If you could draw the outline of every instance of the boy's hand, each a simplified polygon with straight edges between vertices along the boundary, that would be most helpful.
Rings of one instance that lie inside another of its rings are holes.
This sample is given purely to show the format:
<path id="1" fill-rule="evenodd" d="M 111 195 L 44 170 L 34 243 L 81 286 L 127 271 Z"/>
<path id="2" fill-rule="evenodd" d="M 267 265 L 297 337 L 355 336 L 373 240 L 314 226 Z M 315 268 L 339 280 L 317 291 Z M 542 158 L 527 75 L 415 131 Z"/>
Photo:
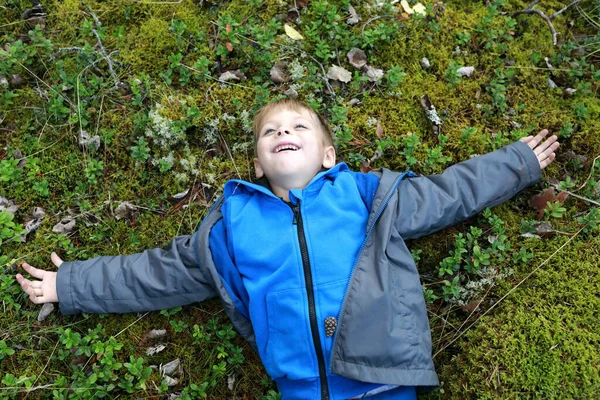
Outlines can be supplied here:
<path id="1" fill-rule="evenodd" d="M 542 142 L 543 138 L 548 134 L 548 130 L 544 129 L 535 136 L 528 136 L 519 140 L 529 145 L 536 155 L 542 169 L 549 165 L 554 160 L 556 156 L 554 152 L 558 149 L 559 145 L 558 138 L 554 135 Z"/>
<path id="2" fill-rule="evenodd" d="M 51 302 L 58 302 L 56 284 L 57 272 L 47 271 L 35 268 L 26 263 L 22 264 L 23 269 L 31 275 L 40 280 L 29 280 L 25 278 L 20 274 L 16 274 L 16 279 L 24 291 L 28 294 L 31 301 L 36 304 L 39 304 Z M 56 267 L 60 267 L 63 261 L 54 251 L 51 255 L 51 260 Z"/>

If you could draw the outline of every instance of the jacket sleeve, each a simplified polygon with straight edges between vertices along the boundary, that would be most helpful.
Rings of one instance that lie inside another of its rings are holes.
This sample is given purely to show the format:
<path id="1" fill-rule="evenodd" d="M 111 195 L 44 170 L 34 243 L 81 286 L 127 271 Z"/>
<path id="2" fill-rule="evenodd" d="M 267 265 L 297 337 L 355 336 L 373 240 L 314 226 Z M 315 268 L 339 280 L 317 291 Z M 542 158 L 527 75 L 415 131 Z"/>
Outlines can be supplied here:
<path id="1" fill-rule="evenodd" d="M 486 208 L 501 204 L 526 187 L 536 183 L 541 179 L 541 170 L 536 155 L 528 145 L 519 141 L 506 146 L 496 151 L 451 166 L 441 174 L 407 179 L 402 180 L 398 186 L 398 204 L 396 228 L 404 239 L 418 238 L 434 232 L 457 223 L 474 215 Z"/>
<path id="2" fill-rule="evenodd" d="M 61 313 L 68 315 L 84 312 L 89 313 L 122 313 L 166 309 L 201 301 L 216 295 L 208 273 L 202 271 L 197 261 L 194 246 L 196 236 L 178 236 L 164 249 L 151 249 L 137 254 L 99 257 L 84 261 L 64 262 L 57 271 L 57 291 Z"/>

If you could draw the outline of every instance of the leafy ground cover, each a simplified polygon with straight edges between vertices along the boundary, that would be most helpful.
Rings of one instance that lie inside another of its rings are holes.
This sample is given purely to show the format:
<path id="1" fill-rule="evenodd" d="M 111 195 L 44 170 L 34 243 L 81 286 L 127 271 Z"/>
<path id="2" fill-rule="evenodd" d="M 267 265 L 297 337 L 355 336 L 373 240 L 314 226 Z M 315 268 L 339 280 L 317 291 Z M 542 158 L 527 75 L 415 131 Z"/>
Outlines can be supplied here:
<path id="1" fill-rule="evenodd" d="M 528 2 L 482 1 L 424 2 L 424 11 L 415 2 L 283 1 L 48 1 L 33 7 L 29 1 L 9 0 L 0 5 L 0 293 L 0 398 L 165 398 L 175 394 L 183 398 L 275 398 L 279 397 L 252 350 L 236 335 L 216 301 L 146 314 L 61 316 L 56 310 L 40 319 L 40 308 L 30 304 L 14 280 L 17 265 L 24 261 L 50 269 L 49 253 L 56 250 L 66 261 L 102 255 L 128 254 L 167 244 L 173 236 L 193 233 L 229 178 L 252 179 L 252 114 L 269 100 L 296 95 L 327 116 L 335 133 L 339 158 L 358 170 L 382 167 L 428 174 L 546 128 L 561 136 L 560 158 L 545 170 L 542 182 L 501 205 L 457 226 L 408 244 L 422 273 L 424 295 L 428 299 L 436 365 L 444 384 L 428 398 L 596 398 L 600 393 L 599 253 L 600 157 L 599 112 L 600 4 L 597 0 Z"/>

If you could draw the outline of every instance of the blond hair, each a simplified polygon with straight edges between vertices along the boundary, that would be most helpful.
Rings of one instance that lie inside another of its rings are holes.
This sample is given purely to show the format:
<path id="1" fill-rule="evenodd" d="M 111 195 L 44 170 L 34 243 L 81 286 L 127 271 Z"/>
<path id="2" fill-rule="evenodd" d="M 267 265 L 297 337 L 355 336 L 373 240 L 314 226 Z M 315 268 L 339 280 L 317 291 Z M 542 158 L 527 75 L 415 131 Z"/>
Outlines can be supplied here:
<path id="1" fill-rule="evenodd" d="M 295 99 L 281 99 L 270 103 L 261 108 L 254 117 L 252 129 L 253 129 L 255 144 L 255 155 L 256 153 L 256 146 L 258 142 L 258 138 L 265 118 L 271 111 L 285 109 L 298 112 L 307 111 L 315 121 L 322 132 L 324 141 L 327 146 L 333 146 L 334 144 L 333 137 L 330 129 L 327 120 L 319 114 L 312 108 L 303 102 Z"/>

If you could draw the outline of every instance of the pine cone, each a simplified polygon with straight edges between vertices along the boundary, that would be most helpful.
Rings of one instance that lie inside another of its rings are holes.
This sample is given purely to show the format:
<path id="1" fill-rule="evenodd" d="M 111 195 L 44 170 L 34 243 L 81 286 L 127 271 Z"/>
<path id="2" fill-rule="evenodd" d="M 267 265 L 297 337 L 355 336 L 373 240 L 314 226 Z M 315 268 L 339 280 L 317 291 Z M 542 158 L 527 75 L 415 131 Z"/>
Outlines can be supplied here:
<path id="1" fill-rule="evenodd" d="M 332 337 L 336 329 L 337 325 L 337 321 L 335 317 L 329 317 L 325 319 L 324 323 L 325 325 L 326 337 Z"/>

